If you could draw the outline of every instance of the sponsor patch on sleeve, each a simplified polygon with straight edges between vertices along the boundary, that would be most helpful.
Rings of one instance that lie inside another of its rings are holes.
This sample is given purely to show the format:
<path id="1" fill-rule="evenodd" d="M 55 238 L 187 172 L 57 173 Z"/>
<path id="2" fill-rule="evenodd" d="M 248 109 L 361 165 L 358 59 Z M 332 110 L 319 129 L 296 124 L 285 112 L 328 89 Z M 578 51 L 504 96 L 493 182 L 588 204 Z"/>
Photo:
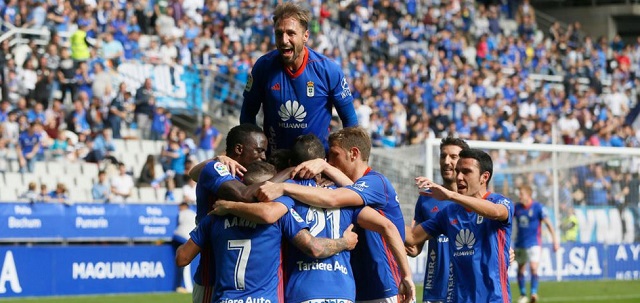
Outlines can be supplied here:
<path id="1" fill-rule="evenodd" d="M 214 165 L 214 168 L 217 173 L 221 176 L 225 176 L 230 175 L 230 173 L 227 167 L 227 166 L 220 162 L 216 162 Z"/>
<path id="2" fill-rule="evenodd" d="M 245 91 L 250 91 L 252 87 L 253 83 L 253 78 L 251 73 L 249 73 L 247 81 L 245 88 Z"/>

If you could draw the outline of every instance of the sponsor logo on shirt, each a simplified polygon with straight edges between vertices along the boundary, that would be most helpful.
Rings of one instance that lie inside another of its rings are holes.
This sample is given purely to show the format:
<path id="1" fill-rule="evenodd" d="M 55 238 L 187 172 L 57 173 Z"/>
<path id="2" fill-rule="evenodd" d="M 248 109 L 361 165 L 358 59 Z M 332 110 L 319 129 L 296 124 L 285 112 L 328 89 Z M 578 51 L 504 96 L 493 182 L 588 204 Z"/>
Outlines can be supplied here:
<path id="1" fill-rule="evenodd" d="M 289 100 L 280 106 L 278 113 L 282 121 L 279 124 L 280 127 L 285 128 L 307 128 L 307 123 L 294 123 L 297 122 L 303 122 L 307 114 L 305 107 L 296 100 Z M 292 123 L 286 122 L 292 119 L 296 120 Z"/>
<path id="2" fill-rule="evenodd" d="M 436 206 L 431 209 L 431 213 L 437 213 L 439 210 L 440 209 Z"/>
<path id="3" fill-rule="evenodd" d="M 450 221 L 451 225 L 456 225 L 460 222 L 456 219 L 454 219 Z"/>
<path id="4" fill-rule="evenodd" d="M 281 87 L 279 83 L 277 83 L 271 87 L 272 90 L 279 91 L 281 90 Z"/>
<path id="5" fill-rule="evenodd" d="M 367 188 L 369 187 L 366 183 L 365 181 L 357 181 L 352 187 L 357 190 L 362 192 L 363 191 Z"/>
<path id="6" fill-rule="evenodd" d="M 216 162 L 214 165 L 214 168 L 217 173 L 221 176 L 225 176 L 230 175 L 230 173 L 227 167 L 227 166 L 220 162 Z"/>
<path id="7" fill-rule="evenodd" d="M 476 241 L 475 235 L 468 229 L 461 229 L 457 235 L 455 241 L 456 249 L 459 250 L 454 253 L 454 257 L 464 256 L 468 256 L 473 255 L 475 251 L 474 251 L 473 247 Z"/>

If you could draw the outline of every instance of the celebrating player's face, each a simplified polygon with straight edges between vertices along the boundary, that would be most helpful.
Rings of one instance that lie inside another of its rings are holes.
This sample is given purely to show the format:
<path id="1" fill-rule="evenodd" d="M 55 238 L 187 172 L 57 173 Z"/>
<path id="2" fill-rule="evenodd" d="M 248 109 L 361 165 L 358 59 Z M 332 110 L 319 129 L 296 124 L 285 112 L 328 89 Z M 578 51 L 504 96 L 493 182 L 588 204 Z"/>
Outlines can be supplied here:
<path id="1" fill-rule="evenodd" d="M 446 145 L 441 148 L 440 159 L 440 170 L 441 176 L 445 183 L 455 182 L 456 180 L 455 166 L 458 161 L 460 152 L 462 148 L 456 145 Z"/>
<path id="2" fill-rule="evenodd" d="M 263 133 L 251 133 L 250 138 L 248 143 L 243 146 L 242 152 L 237 161 L 242 165 L 246 166 L 250 163 L 257 160 L 266 160 L 266 156 L 267 140 Z"/>
<path id="3" fill-rule="evenodd" d="M 277 48 L 280 53 L 283 60 L 286 65 L 291 68 L 296 69 L 302 64 L 303 56 L 302 57 L 304 45 L 307 41 L 309 34 L 303 27 L 297 19 L 290 17 L 278 21 L 278 22 L 275 26 L 275 35 Z"/>
<path id="4" fill-rule="evenodd" d="M 341 171 L 344 172 L 348 171 L 347 167 L 348 165 L 348 152 L 344 149 L 342 147 L 334 145 L 335 146 L 331 146 L 328 155 L 328 163 L 333 166 L 337 168 Z"/>
<path id="5" fill-rule="evenodd" d="M 456 172 L 456 178 L 457 192 L 466 196 L 476 196 L 485 185 L 486 181 L 486 174 L 480 174 L 479 164 L 478 164 L 477 160 L 469 158 L 462 158 L 457 162 L 455 170 Z"/>

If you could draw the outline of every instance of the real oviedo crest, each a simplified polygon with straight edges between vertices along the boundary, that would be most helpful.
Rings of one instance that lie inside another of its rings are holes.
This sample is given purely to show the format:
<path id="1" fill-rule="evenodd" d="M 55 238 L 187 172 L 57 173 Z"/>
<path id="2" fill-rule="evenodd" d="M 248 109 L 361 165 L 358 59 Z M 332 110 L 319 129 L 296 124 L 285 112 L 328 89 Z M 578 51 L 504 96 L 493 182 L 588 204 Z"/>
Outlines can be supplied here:
<path id="1" fill-rule="evenodd" d="M 307 96 L 309 97 L 313 97 L 314 95 L 314 82 L 310 81 L 308 82 L 307 83 Z"/>

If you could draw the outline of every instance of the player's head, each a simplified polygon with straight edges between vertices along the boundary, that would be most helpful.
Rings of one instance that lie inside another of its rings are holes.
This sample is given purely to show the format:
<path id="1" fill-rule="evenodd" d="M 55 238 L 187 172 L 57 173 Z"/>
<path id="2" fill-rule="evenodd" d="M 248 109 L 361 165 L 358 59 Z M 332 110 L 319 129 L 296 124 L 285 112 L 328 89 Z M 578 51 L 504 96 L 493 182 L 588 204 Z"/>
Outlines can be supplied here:
<path id="1" fill-rule="evenodd" d="M 292 152 L 288 149 L 278 149 L 272 151 L 266 161 L 271 164 L 275 167 L 276 171 L 280 171 L 287 168 L 291 166 L 291 158 Z"/>
<path id="2" fill-rule="evenodd" d="M 524 184 L 519 187 L 519 196 L 520 202 L 524 204 L 524 205 L 528 205 L 532 203 L 532 188 L 528 184 Z"/>
<path id="3" fill-rule="evenodd" d="M 303 48 L 309 37 L 308 25 L 311 17 L 310 11 L 293 2 L 286 2 L 276 7 L 273 18 L 276 46 L 281 55 L 282 59 L 287 66 L 297 62 L 300 63 L 304 55 Z"/>
<path id="4" fill-rule="evenodd" d="M 480 193 L 484 193 L 492 176 L 493 170 L 491 157 L 486 152 L 476 149 L 465 149 L 460 152 L 459 157 L 460 157 L 456 165 L 456 178 L 457 192 L 467 196 L 474 196 Z"/>
<path id="5" fill-rule="evenodd" d="M 324 159 L 326 155 L 324 146 L 320 140 L 316 135 L 312 134 L 307 134 L 305 135 L 301 135 L 296 138 L 292 149 L 291 160 L 291 165 L 297 165 L 303 162 L 319 158 Z"/>
<path id="6" fill-rule="evenodd" d="M 330 150 L 329 148 L 328 162 L 344 172 L 348 171 L 351 165 L 348 163 L 354 163 L 358 160 L 366 163 L 369 159 L 371 148 L 371 139 L 365 130 L 359 127 L 346 127 L 330 134 L 329 139 Z"/>
<path id="7" fill-rule="evenodd" d="M 266 160 L 266 156 L 267 140 L 261 128 L 253 124 L 246 123 L 233 127 L 228 134 L 226 140 L 226 151 L 227 155 L 242 165 L 245 166 L 254 161 L 259 160 Z"/>
<path id="8" fill-rule="evenodd" d="M 276 172 L 276 168 L 271 164 L 267 162 L 261 161 L 255 161 L 246 166 L 247 171 L 244 174 L 243 180 L 246 185 L 250 185 L 266 181 L 274 176 Z"/>
<path id="9" fill-rule="evenodd" d="M 441 140 L 440 149 L 440 157 L 439 161 L 440 167 L 440 173 L 442 178 L 445 183 L 455 183 L 456 179 L 455 167 L 458 160 L 460 152 L 465 149 L 469 148 L 468 144 L 462 139 L 449 136 Z"/>

